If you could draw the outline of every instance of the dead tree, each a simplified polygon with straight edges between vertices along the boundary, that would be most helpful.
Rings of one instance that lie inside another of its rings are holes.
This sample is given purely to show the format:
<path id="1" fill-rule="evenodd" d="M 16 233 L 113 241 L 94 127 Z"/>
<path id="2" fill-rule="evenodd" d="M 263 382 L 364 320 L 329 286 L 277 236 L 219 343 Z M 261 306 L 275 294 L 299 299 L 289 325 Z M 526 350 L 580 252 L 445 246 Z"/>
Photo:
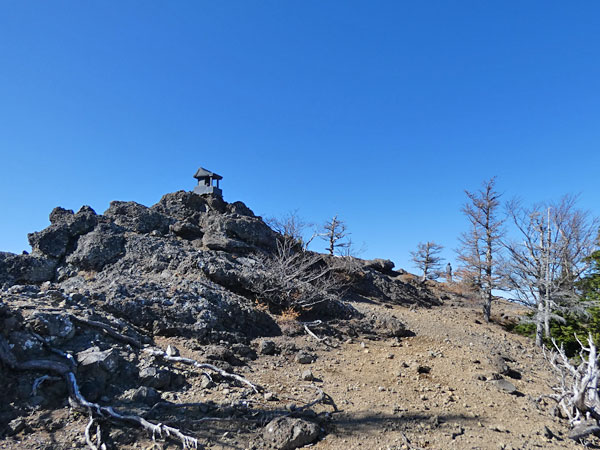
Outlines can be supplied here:
<path id="1" fill-rule="evenodd" d="M 429 241 L 425 243 L 419 243 L 417 250 L 411 253 L 412 259 L 416 267 L 422 271 L 422 282 L 424 282 L 428 279 L 435 279 L 439 277 L 441 266 L 441 262 L 444 258 L 438 257 L 439 253 L 443 250 L 443 246 L 439 245 L 432 241 Z"/>
<path id="2" fill-rule="evenodd" d="M 598 223 L 597 219 L 591 219 L 586 211 L 576 209 L 576 197 L 567 195 L 558 202 L 534 205 L 530 208 L 525 208 L 515 199 L 507 204 L 507 213 L 520 235 L 521 241 L 503 241 L 509 257 L 503 270 L 508 289 L 516 300 L 535 309 L 536 337 L 536 345 L 541 346 L 544 336 L 550 337 L 550 320 L 563 320 L 561 314 L 565 312 L 581 312 L 581 306 L 576 289 L 576 283 L 582 277 L 589 266 L 589 260 L 585 259 L 593 252 Z"/>
<path id="3" fill-rule="evenodd" d="M 481 293 L 482 287 L 482 271 L 479 228 L 475 222 L 471 221 L 471 230 L 467 233 L 462 233 L 459 239 L 461 246 L 457 251 L 457 258 L 461 264 L 457 272 L 460 278 L 462 283 L 475 292 Z"/>
<path id="4" fill-rule="evenodd" d="M 600 369 L 598 365 L 598 357 L 596 348 L 591 333 L 588 337 L 587 347 L 578 340 L 581 350 L 579 355 L 580 361 L 577 365 L 567 357 L 562 346 L 559 348 L 553 339 L 555 351 L 550 353 L 545 351 L 545 355 L 557 375 L 558 382 L 553 388 L 554 393 L 549 397 L 555 400 L 563 413 L 568 418 L 570 425 L 574 428 L 570 435 L 572 439 L 578 440 L 592 433 L 596 434 L 600 433 L 598 422 L 600 418 L 600 396 L 599 387 Z"/>
<path id="5" fill-rule="evenodd" d="M 335 215 L 331 220 L 326 222 L 323 226 L 320 235 L 320 237 L 328 243 L 328 247 L 326 249 L 332 257 L 337 252 L 343 254 L 344 250 L 349 248 L 351 244 L 349 238 L 350 233 L 347 230 L 346 224 Z"/>
<path id="6" fill-rule="evenodd" d="M 500 240 L 504 233 L 502 220 L 497 217 L 500 204 L 499 198 L 502 196 L 495 189 L 495 177 L 483 183 L 482 188 L 475 192 L 464 191 L 469 199 L 463 207 L 462 211 L 470 222 L 471 228 L 470 232 L 462 235 L 461 239 L 462 247 L 458 250 L 459 260 L 463 263 L 465 272 L 473 277 L 473 281 L 483 300 L 483 311 L 484 319 L 489 322 L 491 314 L 491 306 L 493 298 L 493 290 L 499 287 L 500 277 L 496 274 L 499 263 L 497 255 L 501 247 Z"/>

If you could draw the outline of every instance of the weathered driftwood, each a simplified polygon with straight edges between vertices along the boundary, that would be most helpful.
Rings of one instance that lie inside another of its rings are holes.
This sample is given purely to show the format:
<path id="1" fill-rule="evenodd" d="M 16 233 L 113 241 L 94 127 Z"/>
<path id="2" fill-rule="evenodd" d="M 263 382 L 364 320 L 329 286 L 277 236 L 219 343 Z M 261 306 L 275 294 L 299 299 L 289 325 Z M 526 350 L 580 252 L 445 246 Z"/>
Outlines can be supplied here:
<path id="1" fill-rule="evenodd" d="M 598 365 L 597 350 L 590 333 L 586 346 L 578 340 L 581 347 L 579 356 L 581 362 L 575 366 L 566 355 L 562 346 L 560 347 L 553 341 L 556 351 L 549 354 L 546 350 L 544 354 L 558 376 L 558 384 L 553 387 L 554 394 L 548 396 L 556 401 L 574 429 L 570 436 L 573 439 L 578 440 L 590 434 L 598 434 L 600 430 L 597 423 L 600 418 L 600 402 L 599 387 L 600 369 Z"/>

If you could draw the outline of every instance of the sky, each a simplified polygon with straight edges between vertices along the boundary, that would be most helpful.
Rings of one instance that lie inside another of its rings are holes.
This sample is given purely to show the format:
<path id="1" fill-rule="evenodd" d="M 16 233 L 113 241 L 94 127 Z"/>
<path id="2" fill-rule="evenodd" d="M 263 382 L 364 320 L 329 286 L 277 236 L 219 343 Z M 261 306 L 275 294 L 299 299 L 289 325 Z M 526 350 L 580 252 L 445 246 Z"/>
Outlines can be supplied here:
<path id="1" fill-rule="evenodd" d="M 443 255 L 454 264 L 458 235 L 469 228 L 459 209 L 466 199 L 464 190 L 474 190 L 493 175 L 505 200 L 519 195 L 526 203 L 556 199 L 567 193 L 580 194 L 579 206 L 600 216 L 600 3 L 595 1 L 374 1 L 272 0 L 184 1 L 54 2 L 5 0 L 0 5 L 0 251 L 30 250 L 25 234 L 47 227 L 50 212 L 56 205 L 75 210 L 86 204 L 102 214 L 113 200 L 130 200 L 151 206 L 165 193 L 194 188 L 193 174 L 200 165 L 221 175 L 225 201 L 244 201 L 256 214 L 271 218 L 294 211 L 306 221 L 319 224 L 336 214 L 345 222 L 363 258 L 390 258 L 400 267 L 413 270 L 409 252 L 430 239 L 446 247 Z M 324 241 L 312 247 L 324 251 Z"/>

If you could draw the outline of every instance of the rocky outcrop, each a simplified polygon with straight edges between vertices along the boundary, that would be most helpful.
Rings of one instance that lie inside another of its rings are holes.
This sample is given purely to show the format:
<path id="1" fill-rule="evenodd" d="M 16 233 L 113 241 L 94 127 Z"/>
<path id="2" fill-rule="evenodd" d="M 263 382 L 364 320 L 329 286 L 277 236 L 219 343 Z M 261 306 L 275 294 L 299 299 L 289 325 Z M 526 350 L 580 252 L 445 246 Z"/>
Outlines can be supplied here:
<path id="1" fill-rule="evenodd" d="M 20 255 L 4 252 L 0 252 L 0 285 L 9 286 L 18 283 L 28 284 L 33 283 L 40 283 L 52 279 L 54 276 L 57 265 L 57 261 L 46 257 L 35 255 Z"/>

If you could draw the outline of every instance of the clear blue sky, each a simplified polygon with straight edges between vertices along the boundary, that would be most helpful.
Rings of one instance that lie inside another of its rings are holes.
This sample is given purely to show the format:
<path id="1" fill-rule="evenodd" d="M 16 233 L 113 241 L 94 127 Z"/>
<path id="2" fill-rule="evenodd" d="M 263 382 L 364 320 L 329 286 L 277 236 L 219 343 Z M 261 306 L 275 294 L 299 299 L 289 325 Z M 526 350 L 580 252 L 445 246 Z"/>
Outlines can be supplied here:
<path id="1" fill-rule="evenodd" d="M 410 270 L 409 253 L 419 241 L 434 240 L 448 247 L 446 254 L 452 261 L 457 235 L 467 227 L 459 209 L 465 198 L 463 189 L 476 189 L 484 179 L 498 175 L 498 188 L 509 198 L 518 194 L 528 201 L 554 199 L 565 193 L 581 193 L 580 205 L 600 215 L 600 3 L 596 1 L 319 1 L 178 1 L 58 2 L 13 0 L 0 5 L 0 250 L 18 252 L 29 248 L 25 233 L 47 227 L 49 211 L 58 205 L 76 210 L 86 203 L 102 214 L 111 200 L 133 200 L 151 206 L 166 192 L 193 188 L 195 168 L 202 166 L 222 174 L 225 200 L 242 200 L 258 214 L 272 216 L 295 210 L 309 221 L 320 222 L 336 213 L 346 221 L 356 243 L 366 243 L 365 257 L 385 257 Z"/>

